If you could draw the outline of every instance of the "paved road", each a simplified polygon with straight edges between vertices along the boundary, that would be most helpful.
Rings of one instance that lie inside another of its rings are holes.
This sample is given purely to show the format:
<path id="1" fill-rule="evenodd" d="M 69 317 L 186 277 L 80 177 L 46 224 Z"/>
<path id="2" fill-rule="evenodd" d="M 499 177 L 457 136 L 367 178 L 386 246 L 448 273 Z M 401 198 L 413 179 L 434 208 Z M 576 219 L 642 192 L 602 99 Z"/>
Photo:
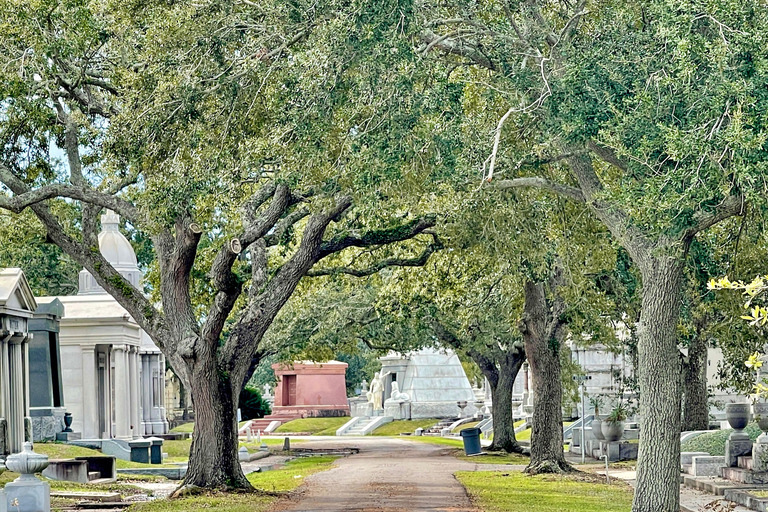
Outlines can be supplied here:
<path id="1" fill-rule="evenodd" d="M 458 460 L 449 454 L 450 450 L 443 446 L 388 438 L 367 437 L 344 440 L 326 440 L 315 443 L 302 443 L 300 447 L 359 447 L 360 454 L 338 459 L 333 469 L 308 477 L 300 493 L 295 494 L 290 500 L 283 500 L 274 507 L 274 512 L 317 512 L 340 511 L 369 512 L 412 512 L 416 511 L 451 512 L 478 512 L 471 503 L 463 487 L 452 475 L 457 471 L 475 471 L 478 465 Z"/>

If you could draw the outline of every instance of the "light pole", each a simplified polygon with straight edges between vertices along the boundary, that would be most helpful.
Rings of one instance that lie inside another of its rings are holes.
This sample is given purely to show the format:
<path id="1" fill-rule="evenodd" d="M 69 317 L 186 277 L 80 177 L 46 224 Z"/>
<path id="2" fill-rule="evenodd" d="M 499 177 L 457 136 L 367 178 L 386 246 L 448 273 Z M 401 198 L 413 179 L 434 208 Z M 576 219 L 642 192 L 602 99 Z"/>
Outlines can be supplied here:
<path id="1" fill-rule="evenodd" d="M 585 432 L 586 424 L 585 426 L 586 414 L 585 399 L 586 395 L 585 388 L 585 381 L 591 380 L 591 376 L 587 375 L 576 375 L 572 377 L 575 381 L 579 382 L 579 386 L 581 395 L 581 463 L 585 465 L 585 455 L 586 451 L 585 442 Z"/>

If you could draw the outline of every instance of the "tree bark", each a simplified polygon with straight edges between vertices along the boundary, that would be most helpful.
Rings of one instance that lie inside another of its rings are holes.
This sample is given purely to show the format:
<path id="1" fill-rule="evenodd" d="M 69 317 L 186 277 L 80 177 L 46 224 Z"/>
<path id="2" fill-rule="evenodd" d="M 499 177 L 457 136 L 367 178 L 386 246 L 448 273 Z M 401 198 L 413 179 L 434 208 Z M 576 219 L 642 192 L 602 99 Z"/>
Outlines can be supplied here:
<path id="1" fill-rule="evenodd" d="M 228 375 L 220 371 L 212 357 L 205 361 L 198 361 L 192 372 L 193 378 L 190 383 L 192 399 L 195 407 L 195 424 L 190 452 L 188 471 L 178 492 L 183 493 L 189 488 L 200 487 L 229 489 L 233 488 L 248 489 L 252 488 L 244 474 L 238 458 L 239 441 L 238 437 L 237 412 L 240 386 L 233 387 Z"/>
<path id="2" fill-rule="evenodd" d="M 639 400 L 641 423 L 637 472 L 637 482 L 632 512 L 679 512 L 680 408 L 680 359 L 678 354 L 676 329 L 680 312 L 684 259 L 672 256 L 647 256 L 640 266 L 643 284 L 638 346 L 640 396 Z"/>
<path id="3" fill-rule="evenodd" d="M 525 344 L 525 349 L 532 374 L 533 394 L 533 406 L 531 448 L 531 460 L 525 471 L 529 474 L 563 472 L 574 470 L 565 459 L 563 445 L 562 414 L 562 387 L 560 375 L 559 347 L 563 337 L 563 326 L 560 318 L 561 308 L 556 305 L 550 306 L 546 298 L 544 284 L 528 281 L 525 285 L 525 302 L 523 318 L 520 327 Z"/>
<path id="4" fill-rule="evenodd" d="M 514 382 L 525 359 L 524 355 L 506 353 L 498 373 L 498 378 L 496 384 L 491 383 L 491 389 L 493 404 L 493 417 L 492 415 L 494 438 L 492 444 L 487 450 L 493 451 L 501 451 L 521 453 L 523 448 L 517 442 L 514 430 L 514 422 L 512 400 Z"/>
<path id="5" fill-rule="evenodd" d="M 684 393 L 682 427 L 682 431 L 703 430 L 709 429 L 709 415 L 707 381 L 707 368 L 708 342 L 698 327 L 697 331 L 688 349 L 687 361 L 683 366 L 683 377 Z"/>

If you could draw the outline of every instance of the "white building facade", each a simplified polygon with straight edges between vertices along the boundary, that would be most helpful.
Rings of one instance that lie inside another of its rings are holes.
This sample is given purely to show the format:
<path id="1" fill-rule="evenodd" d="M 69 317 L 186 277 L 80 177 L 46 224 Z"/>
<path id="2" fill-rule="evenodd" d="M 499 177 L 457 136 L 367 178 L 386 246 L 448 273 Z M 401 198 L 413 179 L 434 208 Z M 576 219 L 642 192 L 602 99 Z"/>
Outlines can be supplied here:
<path id="1" fill-rule="evenodd" d="M 163 356 L 148 336 L 122 306 L 101 288 L 89 271 L 83 270 L 79 275 L 79 295 L 58 297 L 65 309 L 60 328 L 60 343 L 64 404 L 73 417 L 72 430 L 82 433 L 83 439 L 129 439 L 168 433 L 168 423 L 165 417 L 164 397 L 165 362 Z M 102 230 L 99 236 L 99 247 L 102 254 L 126 280 L 138 289 L 142 278 L 134 251 L 129 241 L 119 232 L 119 217 L 110 211 L 101 216 Z M 50 302 L 54 297 L 37 298 L 39 303 Z"/>

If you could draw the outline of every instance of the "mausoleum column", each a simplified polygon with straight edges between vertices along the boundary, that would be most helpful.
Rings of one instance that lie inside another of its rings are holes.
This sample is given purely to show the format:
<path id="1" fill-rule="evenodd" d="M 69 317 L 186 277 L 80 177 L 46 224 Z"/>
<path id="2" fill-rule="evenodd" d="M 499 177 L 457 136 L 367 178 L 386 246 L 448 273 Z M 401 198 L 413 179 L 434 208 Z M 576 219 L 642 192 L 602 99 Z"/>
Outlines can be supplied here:
<path id="1" fill-rule="evenodd" d="M 115 371 L 114 389 L 115 403 L 113 404 L 115 413 L 115 428 L 114 437 L 121 439 L 131 439 L 130 424 L 130 390 L 128 360 L 126 348 L 124 345 L 115 345 L 113 348 L 113 355 Z"/>
<path id="2" fill-rule="evenodd" d="M 152 434 L 151 425 L 151 370 L 149 366 L 148 356 L 145 354 L 141 354 L 140 358 L 142 370 L 141 379 L 141 384 L 142 394 L 141 398 L 142 408 L 142 426 L 144 434 Z"/>
<path id="3" fill-rule="evenodd" d="M 10 382 L 9 351 L 9 343 L 11 335 L 0 337 L 0 383 L 5 382 Z M 5 418 L 7 421 L 9 417 L 10 397 L 10 386 L 0 386 L 0 418 Z"/>
<path id="4" fill-rule="evenodd" d="M 134 438 L 141 438 L 144 434 L 141 421 L 141 411 L 140 374 L 138 348 L 132 346 L 129 353 L 130 363 L 131 399 L 131 424 L 133 428 L 132 434 Z"/>
<path id="5" fill-rule="evenodd" d="M 8 410 L 9 412 L 8 422 L 10 437 L 10 447 L 12 453 L 16 453 L 21 452 L 24 439 L 24 405 L 26 394 L 24 373 L 23 356 L 22 337 L 18 337 L 10 339 L 9 368 L 10 398 Z"/>
<path id="6" fill-rule="evenodd" d="M 81 430 L 84 438 L 99 438 L 107 432 L 99 432 L 99 415 L 106 413 L 99 408 L 104 408 L 104 400 L 98 400 L 97 393 L 99 388 L 96 375 L 97 364 L 94 345 L 80 345 L 81 354 L 82 402 L 78 411 L 73 412 L 74 430 Z M 70 396 L 65 388 L 65 404 L 72 413 L 72 404 L 67 404 Z M 78 412 L 81 417 L 77 417 Z"/>

